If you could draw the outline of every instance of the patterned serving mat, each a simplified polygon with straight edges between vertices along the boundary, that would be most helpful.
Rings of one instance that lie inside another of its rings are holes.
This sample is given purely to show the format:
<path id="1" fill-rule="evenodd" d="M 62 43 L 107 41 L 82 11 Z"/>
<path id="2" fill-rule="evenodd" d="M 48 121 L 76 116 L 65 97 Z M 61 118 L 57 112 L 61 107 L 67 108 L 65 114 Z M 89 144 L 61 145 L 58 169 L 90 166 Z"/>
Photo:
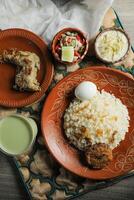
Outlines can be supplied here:
<path id="1" fill-rule="evenodd" d="M 71 199 L 92 190 L 97 189 L 111 185 L 123 179 L 124 178 L 134 174 L 134 171 L 131 172 L 121 177 L 117 177 L 117 178 L 104 181 L 97 181 L 81 178 L 71 173 L 58 164 L 49 153 L 45 146 L 44 141 L 41 135 L 40 126 L 41 116 L 41 112 L 43 104 L 48 93 L 55 85 L 59 81 L 65 76 L 74 71 L 80 68 L 83 68 L 90 65 L 103 65 L 92 55 L 87 55 L 83 62 L 78 65 L 75 65 L 71 67 L 67 68 L 61 65 L 57 65 L 55 62 L 55 71 L 54 78 L 48 92 L 45 95 L 40 101 L 41 102 L 36 103 L 31 106 L 18 109 L 8 109 L 1 107 L 0 110 L 0 117 L 4 117 L 13 113 L 18 113 L 22 115 L 27 116 L 34 118 L 37 122 L 39 129 L 38 137 L 33 149 L 29 153 L 28 155 L 23 155 L 17 159 L 17 158 L 13 160 L 21 178 L 23 182 L 25 189 L 27 190 L 29 199 L 44 200 L 48 199 L 51 200 L 56 200 Z M 117 63 L 114 65 L 108 67 L 113 67 L 129 73 L 132 77 L 134 74 L 134 54 L 131 48 L 127 57 L 123 62 Z M 104 19 L 101 29 L 105 28 L 114 27 L 122 28 L 121 24 L 118 17 L 111 8 L 107 13 Z"/>

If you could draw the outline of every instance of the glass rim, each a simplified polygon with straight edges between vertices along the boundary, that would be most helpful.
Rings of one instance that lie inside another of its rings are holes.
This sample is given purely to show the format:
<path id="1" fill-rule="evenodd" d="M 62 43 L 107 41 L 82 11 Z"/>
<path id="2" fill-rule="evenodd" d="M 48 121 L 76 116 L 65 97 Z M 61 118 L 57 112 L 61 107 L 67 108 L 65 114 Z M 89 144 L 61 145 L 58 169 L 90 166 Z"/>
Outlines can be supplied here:
<path id="1" fill-rule="evenodd" d="M 0 121 L 12 116 L 21 118 L 22 119 L 27 123 L 30 129 L 31 135 L 31 139 L 28 145 L 24 150 L 25 151 L 23 151 L 19 153 L 12 153 L 7 151 L 3 148 L 1 147 L 4 146 L 0 144 L 0 152 L 8 156 L 14 157 L 23 155 L 24 154 L 29 151 L 35 142 L 37 134 L 35 134 L 33 133 L 33 129 L 30 123 L 27 119 L 27 118 L 31 118 L 29 117 L 26 118 L 26 117 L 19 114 L 12 114 L 10 115 L 9 115 L 5 117 L 3 117 Z M 37 125 L 35 121 L 36 120 L 33 120 L 35 123 Z M 38 132 L 38 127 L 37 130 Z"/>

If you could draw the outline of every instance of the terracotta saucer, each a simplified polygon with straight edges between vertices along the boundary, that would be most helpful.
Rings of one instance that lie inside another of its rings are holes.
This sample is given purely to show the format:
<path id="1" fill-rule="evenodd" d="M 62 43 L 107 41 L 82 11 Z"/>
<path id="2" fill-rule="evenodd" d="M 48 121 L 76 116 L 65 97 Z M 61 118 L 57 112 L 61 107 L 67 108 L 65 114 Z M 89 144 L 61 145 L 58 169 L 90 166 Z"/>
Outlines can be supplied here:
<path id="1" fill-rule="evenodd" d="M 33 103 L 41 98 L 44 94 L 51 82 L 53 74 L 53 66 L 51 62 L 50 57 L 47 46 L 43 40 L 40 37 L 33 33 L 29 31 L 23 29 L 19 29 L 13 28 L 15 29 L 9 29 L 1 31 L 0 32 L 0 52 L 5 49 L 16 48 L 19 50 L 28 51 L 36 53 L 40 58 L 41 63 L 40 67 L 40 71 L 38 73 L 38 81 L 40 82 L 41 86 L 41 91 L 39 92 L 19 92 L 12 89 L 13 83 L 14 85 L 15 72 L 16 68 L 14 65 L 10 64 L 0 64 L 0 77 L 1 75 L 0 82 L 0 105 L 2 105 L 8 107 L 20 107 L 28 105 Z"/>
<path id="2" fill-rule="evenodd" d="M 76 28 L 72 28 L 68 27 L 69 28 L 65 28 L 58 32 L 54 37 L 52 41 L 51 50 L 52 48 L 52 53 L 55 59 L 59 62 L 68 66 L 68 67 L 74 64 L 76 64 L 82 61 L 86 54 L 88 50 L 88 40 L 86 35 L 80 30 Z M 84 51 L 80 58 L 70 63 L 71 62 L 66 62 L 61 60 L 57 54 L 55 48 L 57 44 L 59 41 L 60 38 L 61 40 L 61 36 L 67 32 L 75 32 L 79 34 L 82 39 L 84 39 L 85 43 L 85 46 Z"/>
<path id="3" fill-rule="evenodd" d="M 123 72 L 113 69 L 105 67 L 88 67 L 88 68 L 77 71 L 68 76 L 58 83 L 56 86 L 51 92 L 46 101 L 42 113 L 42 120 L 41 118 L 42 131 L 46 144 L 52 154 L 60 164 L 64 166 L 65 168 L 78 175 L 86 178 L 97 179 L 106 179 L 115 177 L 123 174 L 133 169 L 134 169 L 134 121 L 134 79 L 129 76 Z M 121 142 L 119 146 L 113 150 L 114 157 L 113 161 L 105 168 L 101 170 L 93 170 L 86 167 L 80 160 L 80 153 L 74 147 L 70 146 L 67 140 L 64 136 L 63 123 L 63 117 L 65 109 L 67 108 L 70 102 L 73 89 L 81 82 L 85 80 L 94 82 L 100 90 L 104 89 L 106 91 L 112 93 L 122 101 L 127 107 L 129 112 L 130 118 L 130 126 L 129 131 L 126 135 L 125 140 Z"/>

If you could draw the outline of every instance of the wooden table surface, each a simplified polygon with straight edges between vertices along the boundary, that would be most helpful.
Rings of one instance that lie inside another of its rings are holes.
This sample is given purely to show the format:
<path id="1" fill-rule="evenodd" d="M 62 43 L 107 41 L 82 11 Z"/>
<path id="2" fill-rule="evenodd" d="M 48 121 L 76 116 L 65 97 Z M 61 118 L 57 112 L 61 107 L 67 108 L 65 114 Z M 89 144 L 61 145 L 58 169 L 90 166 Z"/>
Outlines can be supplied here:
<path id="1" fill-rule="evenodd" d="M 27 198 L 24 193 L 22 189 L 21 184 L 17 175 L 15 171 L 7 159 L 7 158 L 2 155 L 0 155 L 0 200 L 27 200 Z M 117 184 L 104 189 L 99 190 L 91 192 L 85 195 L 78 198 L 76 199 L 79 200 L 96 200 L 100 199 L 107 200 L 134 200 L 134 177 L 130 177 L 122 181 Z M 131 42 L 134 47 L 134 0 L 115 0 L 113 6 L 117 12 L 120 17 L 121 20 L 131 39 Z"/>

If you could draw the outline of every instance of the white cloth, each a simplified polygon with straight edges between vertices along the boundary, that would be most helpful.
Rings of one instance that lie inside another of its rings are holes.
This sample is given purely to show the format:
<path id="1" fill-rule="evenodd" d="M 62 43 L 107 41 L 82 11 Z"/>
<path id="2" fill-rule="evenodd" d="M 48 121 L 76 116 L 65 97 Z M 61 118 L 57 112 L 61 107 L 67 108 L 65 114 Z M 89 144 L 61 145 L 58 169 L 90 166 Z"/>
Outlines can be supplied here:
<path id="1" fill-rule="evenodd" d="M 57 32 L 63 28 L 68 27 L 76 27 L 82 30 L 89 35 L 89 38 L 93 37 L 98 31 L 104 16 L 106 12 L 112 4 L 113 0 L 74 0 L 66 1 L 66 3 L 57 7 L 51 0 L 0 0 L 0 29 L 15 28 L 24 28 L 30 30 L 43 37 L 49 45 L 53 37 Z M 63 1 L 61 0 L 61 5 Z"/>

